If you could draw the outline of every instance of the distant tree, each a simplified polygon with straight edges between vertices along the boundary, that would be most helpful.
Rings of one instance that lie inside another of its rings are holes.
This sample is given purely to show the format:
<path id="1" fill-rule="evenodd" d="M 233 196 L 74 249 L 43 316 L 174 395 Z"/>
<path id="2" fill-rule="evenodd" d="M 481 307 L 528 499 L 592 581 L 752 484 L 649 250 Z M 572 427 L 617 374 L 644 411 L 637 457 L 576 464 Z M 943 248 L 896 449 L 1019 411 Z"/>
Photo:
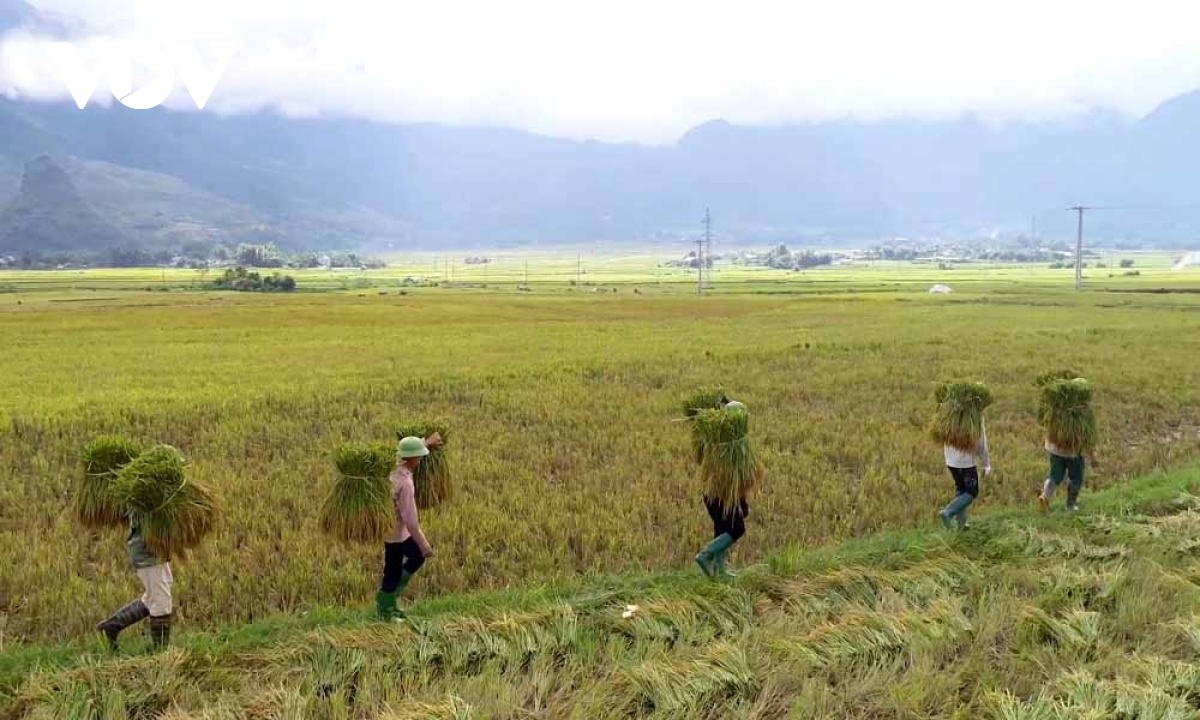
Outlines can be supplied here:
<path id="1" fill-rule="evenodd" d="M 257 272 L 248 270 L 243 266 L 226 270 L 222 276 L 212 282 L 213 289 L 228 290 L 243 292 L 290 292 L 295 290 L 296 284 L 293 277 L 276 273 L 264 278 Z"/>
<path id="2" fill-rule="evenodd" d="M 1119 264 L 1121 268 L 1132 268 L 1136 262 L 1132 259 L 1125 258 L 1127 259 L 1121 259 Z"/>
<path id="3" fill-rule="evenodd" d="M 253 267 L 268 268 L 281 267 L 283 263 L 276 248 L 272 242 L 264 245 L 244 244 L 239 245 L 235 257 L 238 264 L 247 267 Z"/>

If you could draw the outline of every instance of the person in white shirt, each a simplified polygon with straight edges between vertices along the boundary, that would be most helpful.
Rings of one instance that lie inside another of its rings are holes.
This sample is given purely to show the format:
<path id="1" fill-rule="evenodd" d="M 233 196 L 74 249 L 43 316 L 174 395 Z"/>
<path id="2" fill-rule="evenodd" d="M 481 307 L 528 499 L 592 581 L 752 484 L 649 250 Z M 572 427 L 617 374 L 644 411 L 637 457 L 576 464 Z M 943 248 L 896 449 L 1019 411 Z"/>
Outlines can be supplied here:
<path id="1" fill-rule="evenodd" d="M 960 530 L 968 527 L 967 509 L 979 495 L 979 467 L 982 467 L 985 478 L 992 471 L 988 450 L 985 426 L 981 420 L 979 438 L 975 446 L 970 448 L 958 448 L 948 444 L 944 444 L 944 455 L 946 464 L 955 482 L 956 496 L 939 514 L 943 526 L 949 530 L 955 522 Z"/>

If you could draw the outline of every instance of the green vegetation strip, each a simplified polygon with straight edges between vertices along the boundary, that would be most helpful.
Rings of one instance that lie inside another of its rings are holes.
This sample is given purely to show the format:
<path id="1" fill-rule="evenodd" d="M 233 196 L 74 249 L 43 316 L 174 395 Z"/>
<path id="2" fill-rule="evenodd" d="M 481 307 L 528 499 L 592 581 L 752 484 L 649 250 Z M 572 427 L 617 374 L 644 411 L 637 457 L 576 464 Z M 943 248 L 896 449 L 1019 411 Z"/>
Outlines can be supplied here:
<path id="1" fill-rule="evenodd" d="M 918 530 L 882 534 L 820 549 L 786 551 L 729 584 L 707 582 L 687 574 L 615 578 L 559 587 L 445 597 L 413 605 L 406 625 L 373 624 L 363 611 L 322 610 L 304 617 L 280 617 L 214 633 L 185 635 L 167 652 L 150 655 L 131 637 L 126 655 L 106 656 L 98 643 L 69 647 L 26 647 L 0 657 L 0 717 L 109 718 L 355 718 L 632 718 L 915 717 L 1056 718 L 1081 717 L 1195 718 L 1200 712 L 1200 495 L 1200 468 L 1156 475 L 1090 496 L 1079 515 L 1005 511 L 984 515 L 965 533 Z"/>

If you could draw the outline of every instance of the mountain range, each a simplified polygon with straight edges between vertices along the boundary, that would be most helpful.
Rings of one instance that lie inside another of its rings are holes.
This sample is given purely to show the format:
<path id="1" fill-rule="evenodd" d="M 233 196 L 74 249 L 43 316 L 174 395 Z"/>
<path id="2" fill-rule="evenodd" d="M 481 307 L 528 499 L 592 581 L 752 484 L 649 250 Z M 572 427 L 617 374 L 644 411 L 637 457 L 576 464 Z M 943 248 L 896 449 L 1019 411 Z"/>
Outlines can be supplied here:
<path id="1" fill-rule="evenodd" d="M 568 140 L 506 128 L 384 123 L 346 117 L 293 118 L 272 110 L 242 115 L 155 110 L 35 102 L 0 97 L 0 208 L 31 200 L 21 189 L 27 163 L 46 155 L 62 168 L 85 205 L 130 240 L 150 246 L 169 246 L 194 237 L 230 243 L 272 241 L 287 248 L 365 248 L 476 247 L 665 240 L 697 232 L 705 207 L 711 207 L 721 236 L 731 241 L 841 244 L 908 234 L 971 238 L 1030 231 L 1067 238 L 1075 227 L 1066 207 L 1079 203 L 1110 208 L 1088 215 L 1089 231 L 1099 236 L 1185 245 L 1200 233 L 1200 206 L 1190 182 L 1200 154 L 1193 141 L 1200 119 L 1200 92 L 1171 99 L 1143 118 L 1132 120 L 1101 112 L 1057 123 L 996 125 L 968 115 L 951 120 L 894 119 L 868 122 L 852 119 L 771 127 L 738 126 L 719 120 L 702 124 L 667 146 Z M 5 250 L 39 249 L 37 236 L 9 234 Z M 11 19 L 12 0 L 0 0 L 0 32 Z M 59 242 L 92 246 L 106 231 Z"/>

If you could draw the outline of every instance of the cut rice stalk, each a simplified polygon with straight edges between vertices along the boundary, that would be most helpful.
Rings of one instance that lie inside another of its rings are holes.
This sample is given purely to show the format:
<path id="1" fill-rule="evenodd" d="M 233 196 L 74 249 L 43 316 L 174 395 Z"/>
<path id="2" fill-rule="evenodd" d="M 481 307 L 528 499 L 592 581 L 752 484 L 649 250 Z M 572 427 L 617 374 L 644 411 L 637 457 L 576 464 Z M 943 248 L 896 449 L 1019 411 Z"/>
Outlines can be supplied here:
<path id="1" fill-rule="evenodd" d="M 754 491 L 761 479 L 763 470 L 750 442 L 748 414 L 743 410 L 709 410 L 699 411 L 693 418 L 693 438 L 699 443 L 700 457 L 698 476 L 705 489 L 706 496 L 721 503 L 727 509 L 735 508 Z"/>
<path id="2" fill-rule="evenodd" d="M 179 451 L 168 445 L 158 445 L 140 454 L 120 471 L 113 485 L 113 494 L 130 512 L 131 521 L 140 531 L 150 551 L 164 561 L 185 556 L 187 552 L 198 546 L 215 525 L 220 502 L 209 488 L 185 476 L 185 462 Z"/>
<path id="3" fill-rule="evenodd" d="M 87 528 L 98 528 L 120 526 L 127 522 L 128 510 L 112 496 L 111 486 L 119 470 L 140 454 L 141 450 L 137 444 L 125 438 L 116 436 L 102 436 L 94 439 L 85 446 L 82 453 L 82 472 L 73 495 L 73 510 L 78 521 Z"/>
<path id="4" fill-rule="evenodd" d="M 1043 385 L 1038 415 L 1039 423 L 1045 428 L 1048 441 L 1062 451 L 1075 455 L 1087 453 L 1094 449 L 1097 438 L 1096 422 L 1091 403 L 1092 394 L 1089 382 L 1081 377 L 1068 380 L 1059 380 Z"/>
<path id="5" fill-rule="evenodd" d="M 976 382 L 957 382 L 955 383 L 944 383 L 937 388 L 935 395 L 938 404 L 930 428 L 930 435 L 936 442 L 965 451 L 973 450 L 978 444 L 983 431 L 983 411 L 994 402 L 990 391 L 984 384 Z"/>
<path id="6" fill-rule="evenodd" d="M 395 465 L 395 450 L 389 445 L 344 444 L 337 449 L 334 460 L 338 474 L 322 506 L 321 523 L 323 531 L 344 542 L 382 543 L 394 528 L 395 520 L 389 476 Z"/>

